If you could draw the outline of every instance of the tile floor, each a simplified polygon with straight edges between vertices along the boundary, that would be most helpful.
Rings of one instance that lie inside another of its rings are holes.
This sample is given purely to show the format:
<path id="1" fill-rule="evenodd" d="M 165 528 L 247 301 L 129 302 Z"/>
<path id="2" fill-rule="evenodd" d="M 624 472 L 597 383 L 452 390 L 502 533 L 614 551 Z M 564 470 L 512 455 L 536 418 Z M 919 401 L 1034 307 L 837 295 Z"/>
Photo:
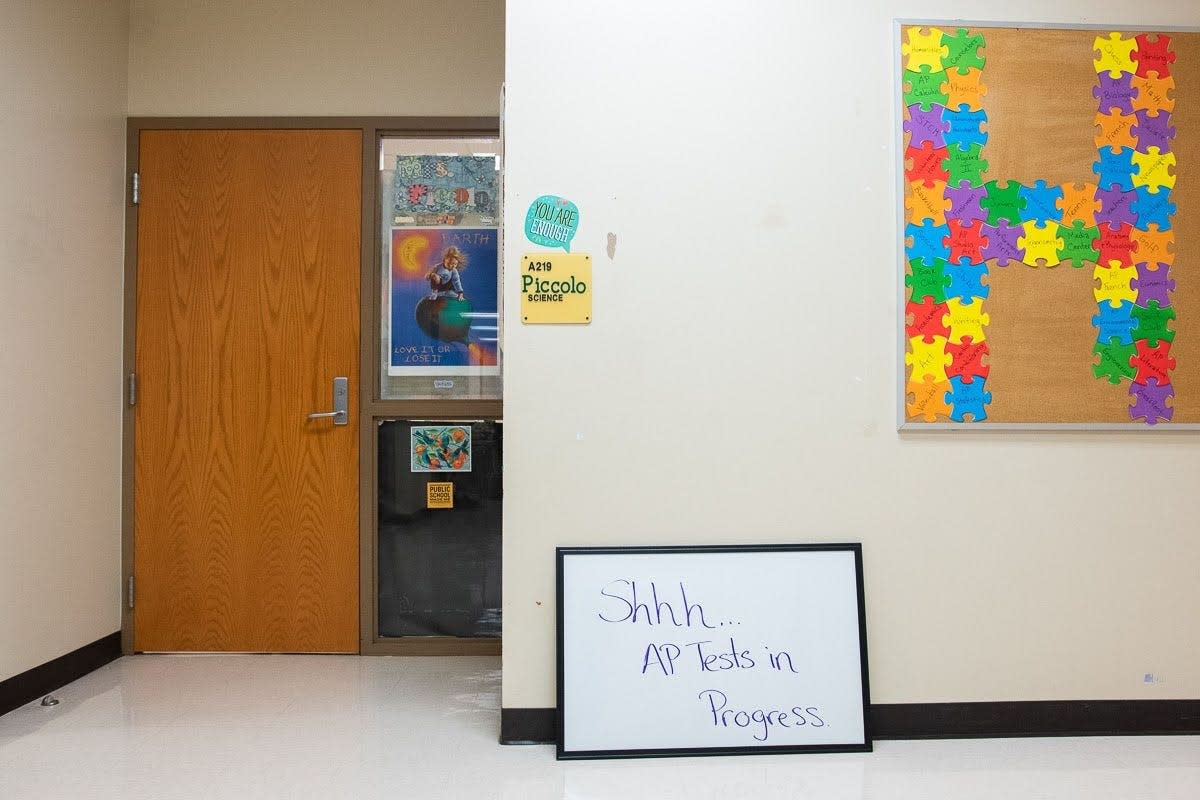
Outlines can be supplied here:
<path id="1" fill-rule="evenodd" d="M 323 656 L 204 656 L 139 656 L 121 659 L 56 692 L 62 704 L 46 709 L 34 702 L 0 718 L 0 797 L 4 800 L 119 798 L 239 800 L 325 798 L 572 800 L 671 798 L 725 800 L 773 798 L 828 800 L 1193 800 L 1200 798 L 1200 737 L 1157 737 L 876 742 L 875 753 L 556 763 L 552 746 L 498 746 L 500 674 L 497 658 L 420 659 Z"/>

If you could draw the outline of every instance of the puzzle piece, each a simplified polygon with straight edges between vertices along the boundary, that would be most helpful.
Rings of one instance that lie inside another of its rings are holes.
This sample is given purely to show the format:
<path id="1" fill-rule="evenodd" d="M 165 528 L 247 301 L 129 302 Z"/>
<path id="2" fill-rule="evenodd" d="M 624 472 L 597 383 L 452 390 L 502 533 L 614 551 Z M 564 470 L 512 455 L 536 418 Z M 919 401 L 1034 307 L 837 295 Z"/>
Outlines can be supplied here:
<path id="1" fill-rule="evenodd" d="M 1012 261 L 1019 263 L 1024 261 L 1024 250 L 1019 246 L 1019 241 L 1023 233 L 1023 228 L 1010 226 L 1007 221 L 1001 220 L 997 226 L 984 225 L 984 232 L 988 243 L 982 252 L 984 260 L 996 260 L 997 266 L 1005 266 Z"/>
<path id="2" fill-rule="evenodd" d="M 1137 193 L 1133 191 L 1123 191 L 1115 186 L 1110 189 L 1097 188 L 1095 198 L 1101 205 L 1101 209 L 1095 216 L 1098 224 L 1108 224 L 1115 227 L 1125 224 L 1132 226 L 1137 223 L 1137 217 L 1132 208 L 1132 204 L 1137 198 Z"/>
<path id="3" fill-rule="evenodd" d="M 926 422 L 935 422 L 939 417 L 948 417 L 952 411 L 951 406 L 946 402 L 945 398 L 951 387 L 949 381 L 939 382 L 934 381 L 932 376 L 927 376 L 924 380 L 917 382 L 909 381 L 906 387 L 906 394 L 913 394 L 913 403 L 906 402 L 906 413 L 908 418 L 922 417 Z"/>
<path id="4" fill-rule="evenodd" d="M 923 110 L 928 111 L 935 104 L 943 106 L 947 105 L 948 95 L 943 89 L 947 79 L 946 73 L 940 70 L 935 72 L 924 72 L 904 71 L 904 77 L 908 88 L 903 93 L 903 98 L 905 105 L 917 105 Z"/>
<path id="5" fill-rule="evenodd" d="M 950 333 L 949 328 L 943 324 L 943 316 L 949 312 L 944 303 L 935 303 L 933 297 L 925 296 L 920 304 L 910 300 L 906 304 L 906 336 L 910 338 L 922 338 L 924 342 L 931 343 L 935 337 L 947 338 Z"/>
<path id="6" fill-rule="evenodd" d="M 1111 77 L 1106 74 L 1098 75 L 1098 86 L 1093 87 L 1093 95 L 1098 101 L 1098 113 L 1109 114 L 1115 110 L 1124 114 L 1132 114 L 1134 110 L 1133 102 L 1137 92 L 1133 85 L 1133 76 L 1129 74 L 1122 74 L 1118 77 Z"/>
<path id="7" fill-rule="evenodd" d="M 1151 300 L 1157 301 L 1160 307 L 1166 307 L 1171 305 L 1170 294 L 1175 291 L 1176 281 L 1170 278 L 1170 265 L 1159 263 L 1140 263 L 1136 265 L 1137 277 L 1130 285 L 1137 290 L 1137 302 L 1145 306 Z"/>
<path id="8" fill-rule="evenodd" d="M 948 316 L 942 321 L 951 328 L 950 343 L 961 343 L 967 336 L 976 342 L 983 342 L 986 338 L 984 327 L 990 324 L 990 315 L 983 312 L 983 302 L 979 299 L 966 304 L 954 298 L 947 300 Z"/>
<path id="9" fill-rule="evenodd" d="M 1133 334 L 1135 340 L 1146 340 L 1150 346 L 1157 346 L 1162 341 L 1173 342 L 1175 331 L 1167 327 L 1167 322 L 1176 318 L 1174 308 L 1160 308 L 1158 301 L 1150 300 L 1145 306 L 1135 305 L 1130 312 L 1136 322 Z M 953 339 L 953 324 L 951 324 L 951 339 Z"/>
<path id="10" fill-rule="evenodd" d="M 947 71 L 954 69 L 959 75 L 974 69 L 982 70 L 985 65 L 986 58 L 980 54 L 985 45 L 985 40 L 982 34 L 972 34 L 965 28 L 959 28 L 954 34 L 942 33 L 942 42 L 948 49 L 941 62 Z"/>
<path id="11" fill-rule="evenodd" d="M 1092 325 L 1099 329 L 1098 342 L 1103 343 L 1115 340 L 1125 345 L 1132 345 L 1134 341 L 1132 331 L 1136 324 L 1131 313 L 1134 304 L 1126 299 L 1115 306 L 1103 300 L 1098 305 L 1098 314 L 1092 317 Z"/>
<path id="12" fill-rule="evenodd" d="M 1169 49 L 1172 37 L 1159 33 L 1154 41 L 1149 40 L 1149 34 L 1141 34 L 1135 37 L 1136 48 L 1131 54 L 1131 58 L 1136 64 L 1136 75 L 1145 77 L 1154 72 L 1160 77 L 1170 77 L 1170 65 L 1176 60 L 1176 54 Z"/>
<path id="13" fill-rule="evenodd" d="M 947 145 L 956 145 L 962 148 L 968 147 L 972 144 L 986 145 L 988 138 L 988 133 L 981 130 L 981 125 L 987 122 L 987 115 L 985 110 L 971 110 L 964 104 L 960 104 L 957 110 L 951 110 L 948 106 L 942 117 L 951 125 L 944 136 Z"/>
<path id="14" fill-rule="evenodd" d="M 1021 213 L 1025 206 L 1025 201 L 1021 194 L 1022 185 L 1011 180 L 1002 187 L 997 180 L 985 182 L 986 197 L 981 202 L 981 207 L 988 211 L 987 225 L 995 226 L 1003 219 L 1014 225 L 1022 222 Z"/>
<path id="15" fill-rule="evenodd" d="M 1070 225 L 1077 221 L 1082 221 L 1086 227 L 1096 226 L 1095 214 L 1101 210 L 1101 202 L 1094 197 L 1098 186 L 1089 183 L 1080 185 L 1076 184 L 1066 184 L 1062 185 L 1063 197 L 1058 204 L 1062 214 L 1061 224 Z"/>
<path id="16" fill-rule="evenodd" d="M 978 144 L 973 144 L 967 148 L 953 147 L 947 149 L 948 159 L 941 165 L 949 172 L 948 183 L 952 186 L 959 186 L 964 180 L 972 186 L 983 186 L 982 173 L 988 171 L 989 161 L 982 159 L 982 146 Z"/>
<path id="17" fill-rule="evenodd" d="M 1095 119 L 1098 132 L 1094 136 L 1094 141 L 1097 148 L 1108 147 L 1117 150 L 1125 147 L 1136 148 L 1137 141 L 1131 130 L 1138 120 L 1134 115 L 1121 113 L 1118 109 L 1110 113 L 1098 113 Z"/>
<path id="18" fill-rule="evenodd" d="M 942 118 L 945 111 L 944 107 L 937 105 L 932 106 L 929 110 L 922 110 L 919 104 L 912 104 L 907 107 L 909 119 L 905 120 L 902 125 L 905 132 L 910 133 L 910 141 L 909 146 L 918 147 L 927 142 L 931 142 L 934 148 L 940 148 L 945 147 L 945 132 L 949 130 L 950 124 Z"/>
<path id="19" fill-rule="evenodd" d="M 922 259 L 931 263 L 939 259 L 944 261 L 950 259 L 950 251 L 945 242 L 949 235 L 949 228 L 945 225 L 936 225 L 928 220 L 925 224 L 919 225 L 908 224 L 905 229 L 905 237 L 912 240 L 912 245 L 906 245 L 906 255 L 908 259 Z"/>
<path id="20" fill-rule="evenodd" d="M 905 353 L 905 363 L 912 368 L 910 381 L 921 381 L 927 376 L 932 376 L 935 382 L 943 382 L 947 380 L 945 368 L 951 364 L 952 358 L 945 350 L 947 340 L 943 337 L 938 336 L 932 337 L 932 341 L 926 342 L 921 336 L 909 338 L 910 352 Z"/>
<path id="21" fill-rule="evenodd" d="M 948 55 L 948 47 L 942 44 L 943 32 L 936 28 L 929 28 L 929 33 L 922 33 L 919 27 L 909 27 L 906 32 L 908 41 L 901 45 L 901 54 L 907 57 L 905 69 L 910 72 L 919 72 L 924 71 L 935 72 L 943 69 L 942 60 Z"/>
<path id="22" fill-rule="evenodd" d="M 1134 263 L 1133 253 L 1139 250 L 1139 244 L 1131 238 L 1134 231 L 1130 225 L 1124 224 L 1117 226 L 1102 224 L 1098 226 L 1099 236 L 1098 248 L 1099 252 L 1099 263 L 1106 264 L 1116 261 L 1123 265 L 1130 266 Z"/>
<path id="23" fill-rule="evenodd" d="M 911 183 L 919 182 L 930 188 L 937 182 L 945 183 L 950 175 L 943 169 L 943 163 L 949 154 L 946 148 L 934 148 L 931 142 L 926 141 L 919 148 L 909 147 L 905 152 L 905 159 L 906 163 L 905 174 L 906 180 Z"/>
<path id="24" fill-rule="evenodd" d="M 1171 226 L 1171 217 L 1176 213 L 1176 205 L 1170 202 L 1170 189 L 1160 189 L 1156 192 L 1151 192 L 1149 187 L 1142 186 L 1135 189 L 1137 196 L 1131 207 L 1138 220 L 1137 227 L 1145 231 L 1151 225 L 1155 225 L 1161 230 L 1169 230 Z"/>
<path id="25" fill-rule="evenodd" d="M 948 71 L 945 75 L 943 88 L 946 92 L 947 99 L 943 101 L 948 108 L 960 108 L 964 106 L 973 111 L 982 110 L 982 99 L 988 90 L 986 85 L 981 82 L 982 71 L 977 68 L 971 68 L 964 75 L 953 71 Z"/>
<path id="26" fill-rule="evenodd" d="M 1129 393 L 1135 401 L 1130 407 L 1130 415 L 1133 420 L 1144 419 L 1147 425 L 1153 425 L 1160 421 L 1170 421 L 1173 416 L 1173 408 L 1167 404 L 1167 400 L 1174 397 L 1173 387 L 1169 384 L 1159 384 L 1155 378 L 1149 378 L 1146 384 L 1131 383 Z"/>
<path id="27" fill-rule="evenodd" d="M 986 219 L 986 214 L 979 205 L 980 200 L 985 196 L 985 189 L 981 186 L 973 187 L 968 183 L 964 181 L 956 188 L 948 187 L 945 191 L 946 196 L 952 203 L 951 208 L 947 215 L 948 221 L 956 220 L 960 223 L 968 223 L 974 220 L 982 221 Z"/>
<path id="28" fill-rule="evenodd" d="M 1100 235 L 1097 226 L 1085 226 L 1083 221 L 1077 219 L 1069 226 L 1064 225 L 1059 227 L 1059 235 L 1063 242 L 1063 246 L 1057 253 L 1060 262 L 1070 262 L 1073 267 L 1081 267 L 1086 263 L 1096 263 L 1099 258 L 1099 251 L 1096 246 Z"/>
<path id="29" fill-rule="evenodd" d="M 1176 137 L 1176 128 L 1170 126 L 1171 115 L 1168 111 L 1163 111 L 1153 114 L 1143 110 L 1135 111 L 1135 123 L 1132 127 L 1132 134 L 1137 137 L 1135 150 L 1146 154 L 1151 147 L 1157 147 L 1160 153 L 1168 153 L 1171 149 L 1171 141 Z"/>
<path id="30" fill-rule="evenodd" d="M 946 394 L 945 400 L 953 406 L 953 411 L 950 416 L 953 421 L 964 422 L 966 414 L 971 414 L 973 423 L 987 419 L 985 406 L 992 402 L 992 394 L 985 390 L 986 378 L 981 377 L 977 380 L 967 382 L 959 377 L 950 377 L 951 390 Z"/>
<path id="31" fill-rule="evenodd" d="M 913 300 L 919 301 L 930 297 L 935 304 L 945 303 L 946 297 L 945 292 L 950 283 L 950 277 L 945 273 L 946 263 L 943 259 L 936 259 L 931 263 L 927 263 L 921 260 L 911 260 L 909 264 L 910 274 L 905 276 L 905 285 L 911 288 L 911 296 Z M 946 325 L 944 318 L 941 322 Z"/>
<path id="32" fill-rule="evenodd" d="M 1042 260 L 1047 268 L 1060 264 L 1059 253 L 1064 247 L 1064 241 L 1058 234 L 1060 227 L 1058 223 L 1050 221 L 1041 226 L 1031 221 L 1022 225 L 1023 236 L 1018 240 L 1020 246 L 1025 252 L 1023 263 L 1032 266 L 1037 266 L 1037 261 Z"/>
<path id="33" fill-rule="evenodd" d="M 1134 74 L 1136 67 L 1132 58 L 1132 53 L 1139 43 L 1134 39 L 1125 39 L 1117 32 L 1111 32 L 1107 38 L 1095 37 L 1093 47 L 1099 54 L 1099 58 L 1093 61 L 1096 73 L 1106 73 L 1111 77 L 1117 77 L 1123 73 Z"/>
<path id="34" fill-rule="evenodd" d="M 970 337 L 964 337 L 961 344 L 948 343 L 946 349 L 952 358 L 951 364 L 946 369 L 948 376 L 961 378 L 964 383 L 971 383 L 975 377 L 987 378 L 990 373 L 990 366 L 983 364 L 983 358 L 989 355 L 989 347 L 986 342 L 974 343 Z"/>
<path id="35" fill-rule="evenodd" d="M 1140 384 L 1147 384 L 1149 379 L 1156 379 L 1160 386 L 1170 383 L 1169 373 L 1176 368 L 1176 360 L 1170 357 L 1170 342 L 1162 342 L 1156 347 L 1151 347 L 1147 342 L 1138 340 L 1136 344 L 1136 353 L 1131 359 L 1131 364 L 1136 371 L 1134 382 Z"/>
<path id="36" fill-rule="evenodd" d="M 981 220 L 975 220 L 965 225 L 957 220 L 952 219 L 948 221 L 949 235 L 946 242 L 950 249 L 950 263 L 959 264 L 965 259 L 974 264 L 983 262 L 982 250 L 987 244 L 987 240 L 983 233 Z"/>
<path id="37" fill-rule="evenodd" d="M 945 197 L 945 182 L 934 182 L 931 188 L 919 183 L 909 184 L 909 194 L 905 197 L 905 206 L 910 212 L 910 223 L 915 224 L 921 224 L 926 220 L 933 220 L 935 225 L 942 225 L 946 223 L 946 212 L 951 208 L 951 201 Z"/>
<path id="38" fill-rule="evenodd" d="M 1099 286 L 1093 290 L 1095 299 L 1102 307 L 1106 300 L 1111 306 L 1116 306 L 1125 301 L 1132 303 L 1137 299 L 1137 292 L 1131 287 L 1131 283 L 1137 276 L 1136 270 L 1132 267 L 1123 265 L 1117 261 L 1110 261 L 1108 267 L 1098 266 L 1094 268 L 1093 275 L 1099 282 Z"/>
<path id="39" fill-rule="evenodd" d="M 1157 225 L 1151 224 L 1146 226 L 1145 230 L 1135 229 L 1130 232 L 1130 239 L 1133 248 L 1137 253 L 1137 262 L 1170 264 L 1174 264 L 1175 254 L 1170 248 L 1175 242 L 1174 231 L 1160 231 Z"/>
<path id="40" fill-rule="evenodd" d="M 1095 378 L 1106 378 L 1111 384 L 1116 385 L 1124 379 L 1132 380 L 1136 373 L 1136 369 L 1129 363 L 1136 350 L 1134 346 L 1121 344 L 1118 339 L 1112 338 L 1106 343 L 1099 343 L 1093 346 L 1093 354 L 1098 355 L 1100 360 L 1092 367 Z"/>
<path id="41" fill-rule="evenodd" d="M 946 266 L 946 273 L 952 278 L 946 293 L 947 299 L 954 298 L 969 302 L 973 298 L 986 299 L 991 288 L 983 283 L 983 278 L 987 276 L 988 270 L 987 265 L 981 262 L 973 263 L 967 258 L 963 258 L 957 263 L 951 263 Z"/>
<path id="42" fill-rule="evenodd" d="M 1174 153 L 1162 153 L 1157 146 L 1150 146 L 1145 153 L 1133 152 L 1131 158 L 1138 172 L 1132 176 L 1132 182 L 1134 186 L 1147 186 L 1151 193 L 1159 191 L 1162 187 L 1173 188 L 1177 177 L 1169 171 L 1176 166 L 1176 158 Z"/>
<path id="43" fill-rule="evenodd" d="M 1175 100 L 1171 93 L 1176 86 L 1173 77 L 1134 77 L 1131 82 L 1131 87 L 1135 93 L 1131 103 L 1132 110 L 1143 110 L 1153 114 L 1173 111 L 1175 106 Z"/>
<path id="44" fill-rule="evenodd" d="M 1044 180 L 1039 179 L 1033 186 L 1020 186 L 1019 195 L 1026 202 L 1022 219 L 1026 221 L 1033 221 L 1042 226 L 1049 220 L 1059 221 L 1061 217 L 1061 212 L 1057 205 L 1064 195 L 1061 186 L 1047 186 Z"/>
<path id="45" fill-rule="evenodd" d="M 1099 149 L 1099 161 L 1093 163 L 1093 171 L 1099 176 L 1096 182 L 1098 186 L 1111 188 L 1115 185 L 1124 191 L 1131 191 L 1134 187 L 1133 174 L 1138 171 L 1134 161 L 1135 151 L 1131 148 L 1122 148 L 1116 151 L 1108 147 Z"/>

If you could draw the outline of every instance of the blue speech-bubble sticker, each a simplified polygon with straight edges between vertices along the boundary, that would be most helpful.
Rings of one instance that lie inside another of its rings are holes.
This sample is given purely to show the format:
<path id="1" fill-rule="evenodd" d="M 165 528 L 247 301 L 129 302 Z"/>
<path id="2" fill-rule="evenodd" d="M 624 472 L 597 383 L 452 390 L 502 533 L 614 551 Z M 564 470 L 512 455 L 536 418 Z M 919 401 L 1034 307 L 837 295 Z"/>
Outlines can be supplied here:
<path id="1" fill-rule="evenodd" d="M 537 198 L 530 206 L 526 216 L 525 232 L 528 239 L 538 245 L 555 248 L 560 247 L 570 253 L 570 243 L 576 235 L 579 223 L 579 211 L 574 203 L 561 197 L 550 195 L 544 195 Z"/>

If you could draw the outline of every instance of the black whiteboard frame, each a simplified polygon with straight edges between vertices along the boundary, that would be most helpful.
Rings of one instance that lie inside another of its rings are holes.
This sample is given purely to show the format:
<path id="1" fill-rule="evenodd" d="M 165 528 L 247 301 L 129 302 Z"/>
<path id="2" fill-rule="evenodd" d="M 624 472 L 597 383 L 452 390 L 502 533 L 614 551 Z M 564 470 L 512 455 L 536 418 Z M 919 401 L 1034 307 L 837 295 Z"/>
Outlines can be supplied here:
<path id="1" fill-rule="evenodd" d="M 869 714 L 870 705 L 862 550 L 861 543 L 831 543 L 827 544 L 798 544 L 566 547 L 556 547 L 556 657 L 557 661 L 556 756 L 557 760 L 582 760 L 593 759 L 820 753 L 870 752 L 873 748 Z M 564 744 L 565 720 L 564 583 L 564 560 L 568 557 L 593 555 L 648 554 L 688 554 L 779 553 L 784 552 L 851 552 L 854 556 L 858 622 L 860 673 L 863 719 L 863 741 L 814 745 L 785 745 L 729 747 L 698 747 L 589 750 L 566 750 Z"/>

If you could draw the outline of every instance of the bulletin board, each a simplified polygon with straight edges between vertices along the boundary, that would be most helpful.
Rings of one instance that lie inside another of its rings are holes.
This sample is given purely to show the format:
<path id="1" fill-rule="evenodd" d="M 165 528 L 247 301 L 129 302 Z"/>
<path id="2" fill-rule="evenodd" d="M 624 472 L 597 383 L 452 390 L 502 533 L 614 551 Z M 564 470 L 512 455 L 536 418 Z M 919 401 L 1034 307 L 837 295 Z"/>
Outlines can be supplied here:
<path id="1" fill-rule="evenodd" d="M 1141 430 L 1200 429 L 1200 225 L 1200 116 L 1200 32 L 1163 29 L 998 27 L 966 23 L 903 22 L 896 24 L 900 213 L 900 425 L 902 429 L 1104 428 Z"/>

